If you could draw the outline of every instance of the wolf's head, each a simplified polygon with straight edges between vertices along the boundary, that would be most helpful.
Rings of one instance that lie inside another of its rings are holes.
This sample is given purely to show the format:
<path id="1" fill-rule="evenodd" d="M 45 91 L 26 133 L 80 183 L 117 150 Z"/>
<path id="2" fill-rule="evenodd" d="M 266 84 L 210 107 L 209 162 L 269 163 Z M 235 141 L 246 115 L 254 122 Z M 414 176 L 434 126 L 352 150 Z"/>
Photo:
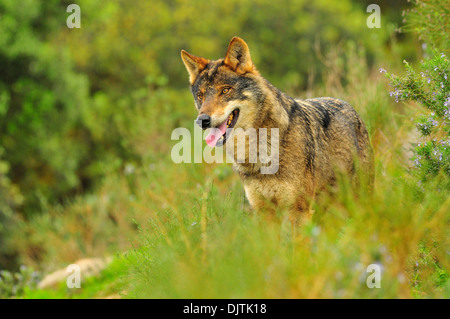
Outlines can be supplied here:
<path id="1" fill-rule="evenodd" d="M 261 78 L 251 59 L 248 45 L 241 39 L 235 36 L 230 43 L 224 59 L 210 60 L 192 55 L 183 50 L 181 52 L 182 59 L 188 71 L 191 89 L 199 115 L 196 121 L 203 129 L 213 128 L 206 139 L 209 146 L 222 146 L 231 136 L 236 128 L 246 129 L 254 126 L 258 115 L 258 106 L 263 98 Z"/>

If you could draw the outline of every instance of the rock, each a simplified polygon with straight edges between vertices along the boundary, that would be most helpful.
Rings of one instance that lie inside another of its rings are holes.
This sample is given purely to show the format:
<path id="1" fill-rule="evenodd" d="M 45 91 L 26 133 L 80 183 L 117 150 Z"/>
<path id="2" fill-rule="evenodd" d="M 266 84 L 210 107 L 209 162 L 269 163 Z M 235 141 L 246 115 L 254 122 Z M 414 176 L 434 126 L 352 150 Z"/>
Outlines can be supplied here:
<path id="1" fill-rule="evenodd" d="M 50 287 L 55 286 L 60 283 L 66 281 L 66 278 L 73 273 L 68 267 L 72 265 L 77 265 L 79 268 L 81 277 L 81 281 L 89 277 L 96 276 L 111 263 L 113 257 L 109 257 L 105 259 L 99 258 L 89 258 L 81 259 L 70 265 L 65 268 L 55 271 L 45 276 L 42 281 L 38 284 L 38 289 L 44 289 Z"/>

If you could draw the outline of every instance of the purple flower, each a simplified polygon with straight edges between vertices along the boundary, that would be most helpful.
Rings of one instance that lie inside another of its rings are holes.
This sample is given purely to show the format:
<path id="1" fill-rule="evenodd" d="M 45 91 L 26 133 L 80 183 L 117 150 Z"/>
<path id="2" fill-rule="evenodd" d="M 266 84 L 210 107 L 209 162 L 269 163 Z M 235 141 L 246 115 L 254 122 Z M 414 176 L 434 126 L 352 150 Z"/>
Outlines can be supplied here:
<path id="1" fill-rule="evenodd" d="M 415 167 L 420 168 L 418 167 L 422 167 L 421 166 L 419 159 L 415 159 L 414 162 Z"/>
<path id="2" fill-rule="evenodd" d="M 433 151 L 433 155 L 439 160 L 437 161 L 442 161 L 442 153 L 440 152 L 436 149 Z"/>
<path id="3" fill-rule="evenodd" d="M 445 102 L 444 101 L 444 106 L 448 107 L 449 105 L 450 107 L 450 98 L 449 96 Z"/>
<path id="4" fill-rule="evenodd" d="M 421 167 L 421 162 L 420 164 L 421 157 L 420 155 L 416 157 L 414 161 L 414 163 L 417 168 Z"/>
<path id="5" fill-rule="evenodd" d="M 448 108 L 444 110 L 444 119 L 446 120 L 450 120 L 450 96 L 446 101 L 445 103 L 444 101 L 444 106 Z"/>
<path id="6" fill-rule="evenodd" d="M 387 73 L 387 70 L 383 69 L 385 68 L 381 68 L 379 69 L 380 73 Z"/>

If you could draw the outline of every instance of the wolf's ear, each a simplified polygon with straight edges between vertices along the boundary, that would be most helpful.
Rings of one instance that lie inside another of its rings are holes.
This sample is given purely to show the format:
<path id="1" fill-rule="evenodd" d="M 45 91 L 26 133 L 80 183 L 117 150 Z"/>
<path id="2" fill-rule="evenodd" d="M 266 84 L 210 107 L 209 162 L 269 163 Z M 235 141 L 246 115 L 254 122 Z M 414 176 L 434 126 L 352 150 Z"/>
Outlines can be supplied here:
<path id="1" fill-rule="evenodd" d="M 254 66 L 250 56 L 250 52 L 248 47 L 246 43 L 241 38 L 237 37 L 233 37 L 229 45 L 224 61 L 225 65 L 229 66 L 232 70 L 238 73 L 243 74 L 254 70 Z"/>
<path id="2" fill-rule="evenodd" d="M 199 57 L 194 56 L 190 54 L 184 50 L 181 50 L 181 57 L 184 63 L 189 74 L 190 79 L 190 83 L 193 84 L 200 71 L 203 70 L 208 63 L 209 61 L 206 59 Z"/>

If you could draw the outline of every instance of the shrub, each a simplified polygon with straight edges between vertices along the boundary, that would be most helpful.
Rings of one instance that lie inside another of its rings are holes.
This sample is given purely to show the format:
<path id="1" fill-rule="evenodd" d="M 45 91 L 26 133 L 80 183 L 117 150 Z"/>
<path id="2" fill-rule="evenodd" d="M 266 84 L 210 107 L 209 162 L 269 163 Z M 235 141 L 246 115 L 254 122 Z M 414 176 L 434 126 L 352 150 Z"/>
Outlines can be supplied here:
<path id="1" fill-rule="evenodd" d="M 450 177 L 450 91 L 449 87 L 450 65 L 448 58 L 443 53 L 435 55 L 432 59 L 424 60 L 420 65 L 421 72 L 417 73 L 411 65 L 405 61 L 406 75 L 402 77 L 387 73 L 385 70 L 380 70 L 386 73 L 394 90 L 390 92 L 390 96 L 395 97 L 396 102 L 403 101 L 416 101 L 425 106 L 429 113 L 423 114 L 416 120 L 416 127 L 422 138 L 422 141 L 417 143 L 414 149 L 414 161 L 415 167 L 421 171 L 422 178 L 425 179 L 430 175 L 434 176 L 440 172 L 444 173 Z"/>
<path id="2" fill-rule="evenodd" d="M 405 19 L 404 18 L 405 25 L 401 27 L 401 30 L 407 32 L 413 32 L 417 34 L 420 40 L 422 40 L 432 48 L 430 49 L 437 49 L 439 48 L 449 55 L 450 43 L 449 31 L 450 23 L 450 8 L 447 0 L 413 0 L 414 7 L 404 11 Z"/>
<path id="3" fill-rule="evenodd" d="M 14 273 L 9 271 L 4 270 L 0 271 L 0 299 L 7 298 L 16 297 L 20 297 L 24 293 L 26 289 L 35 289 L 39 281 L 40 277 L 39 273 L 28 267 L 21 266 L 19 271 Z"/>
<path id="4" fill-rule="evenodd" d="M 166 79 L 172 87 L 187 87 L 187 76 L 179 55 L 180 49 L 185 49 L 194 54 L 213 59 L 224 57 L 228 42 L 234 36 L 240 36 L 247 41 L 252 52 L 252 58 L 262 73 L 270 76 L 269 80 L 280 87 L 296 89 L 305 88 L 308 76 L 312 71 L 317 75 L 316 82 L 320 82 L 320 74 L 324 69 L 314 51 L 315 46 L 323 53 L 339 43 L 351 40 L 367 48 L 367 55 L 372 59 L 383 52 L 379 49 L 389 38 L 389 33 L 394 27 L 383 19 L 383 28 L 368 30 L 366 26 L 367 12 L 359 1 L 344 0 L 337 3 L 329 1 L 286 0 L 281 2 L 262 0 L 253 1 L 235 0 L 224 2 L 209 2 L 194 0 L 187 2 L 177 2 L 161 0 L 129 2 L 124 0 L 96 2 L 81 0 L 79 4 L 83 13 L 83 21 L 90 26 L 77 34 L 64 28 L 58 40 L 68 45 L 75 54 L 74 59 L 80 70 L 88 74 L 95 90 L 119 93 L 142 87 L 148 79 Z M 158 81 L 153 81 L 152 86 L 159 86 Z M 198 12 L 208 12 L 200 17 Z"/>
<path id="5" fill-rule="evenodd" d="M 53 12 L 58 9 L 59 3 L 50 4 L 27 0 L 25 6 L 18 6 L 14 1 L 0 0 L 0 73 L 0 144 L 4 150 L 3 158 L 11 167 L 8 176 L 20 189 L 25 198 L 25 206 L 34 210 L 43 202 L 59 200 L 64 195 L 80 187 L 83 179 L 83 168 L 88 164 L 89 135 L 80 120 L 81 110 L 87 106 L 87 96 L 88 90 L 86 78 L 74 71 L 67 49 L 48 45 L 45 37 L 51 35 L 53 20 L 60 12 Z"/>
<path id="6" fill-rule="evenodd" d="M 449 10 L 447 1 L 439 0 L 431 0 L 423 1 L 415 0 L 413 8 L 404 12 L 406 25 L 402 29 L 406 31 L 412 31 L 418 34 L 420 39 L 431 46 L 426 51 L 432 53 L 431 57 L 427 54 L 416 71 L 408 62 L 404 61 L 406 73 L 404 76 L 396 76 L 383 69 L 379 71 L 386 73 L 394 90 L 389 93 L 397 101 L 417 101 L 427 109 L 427 113 L 419 116 L 416 120 L 416 127 L 422 139 L 414 145 L 414 165 L 417 169 L 422 181 L 426 180 L 441 173 L 450 178 L 450 91 L 449 86 L 450 64 L 445 52 L 448 52 L 449 44 Z"/>
<path id="7" fill-rule="evenodd" d="M 23 197 L 17 186 L 12 183 L 8 177 L 10 166 L 6 161 L 2 160 L 4 150 L 0 147 L 0 243 L 1 241 L 0 250 L 0 269 L 4 267 L 10 267 L 14 266 L 14 258 L 15 252 L 9 244 L 9 241 L 7 237 L 7 232 L 16 221 L 15 211 L 23 202 Z"/>

